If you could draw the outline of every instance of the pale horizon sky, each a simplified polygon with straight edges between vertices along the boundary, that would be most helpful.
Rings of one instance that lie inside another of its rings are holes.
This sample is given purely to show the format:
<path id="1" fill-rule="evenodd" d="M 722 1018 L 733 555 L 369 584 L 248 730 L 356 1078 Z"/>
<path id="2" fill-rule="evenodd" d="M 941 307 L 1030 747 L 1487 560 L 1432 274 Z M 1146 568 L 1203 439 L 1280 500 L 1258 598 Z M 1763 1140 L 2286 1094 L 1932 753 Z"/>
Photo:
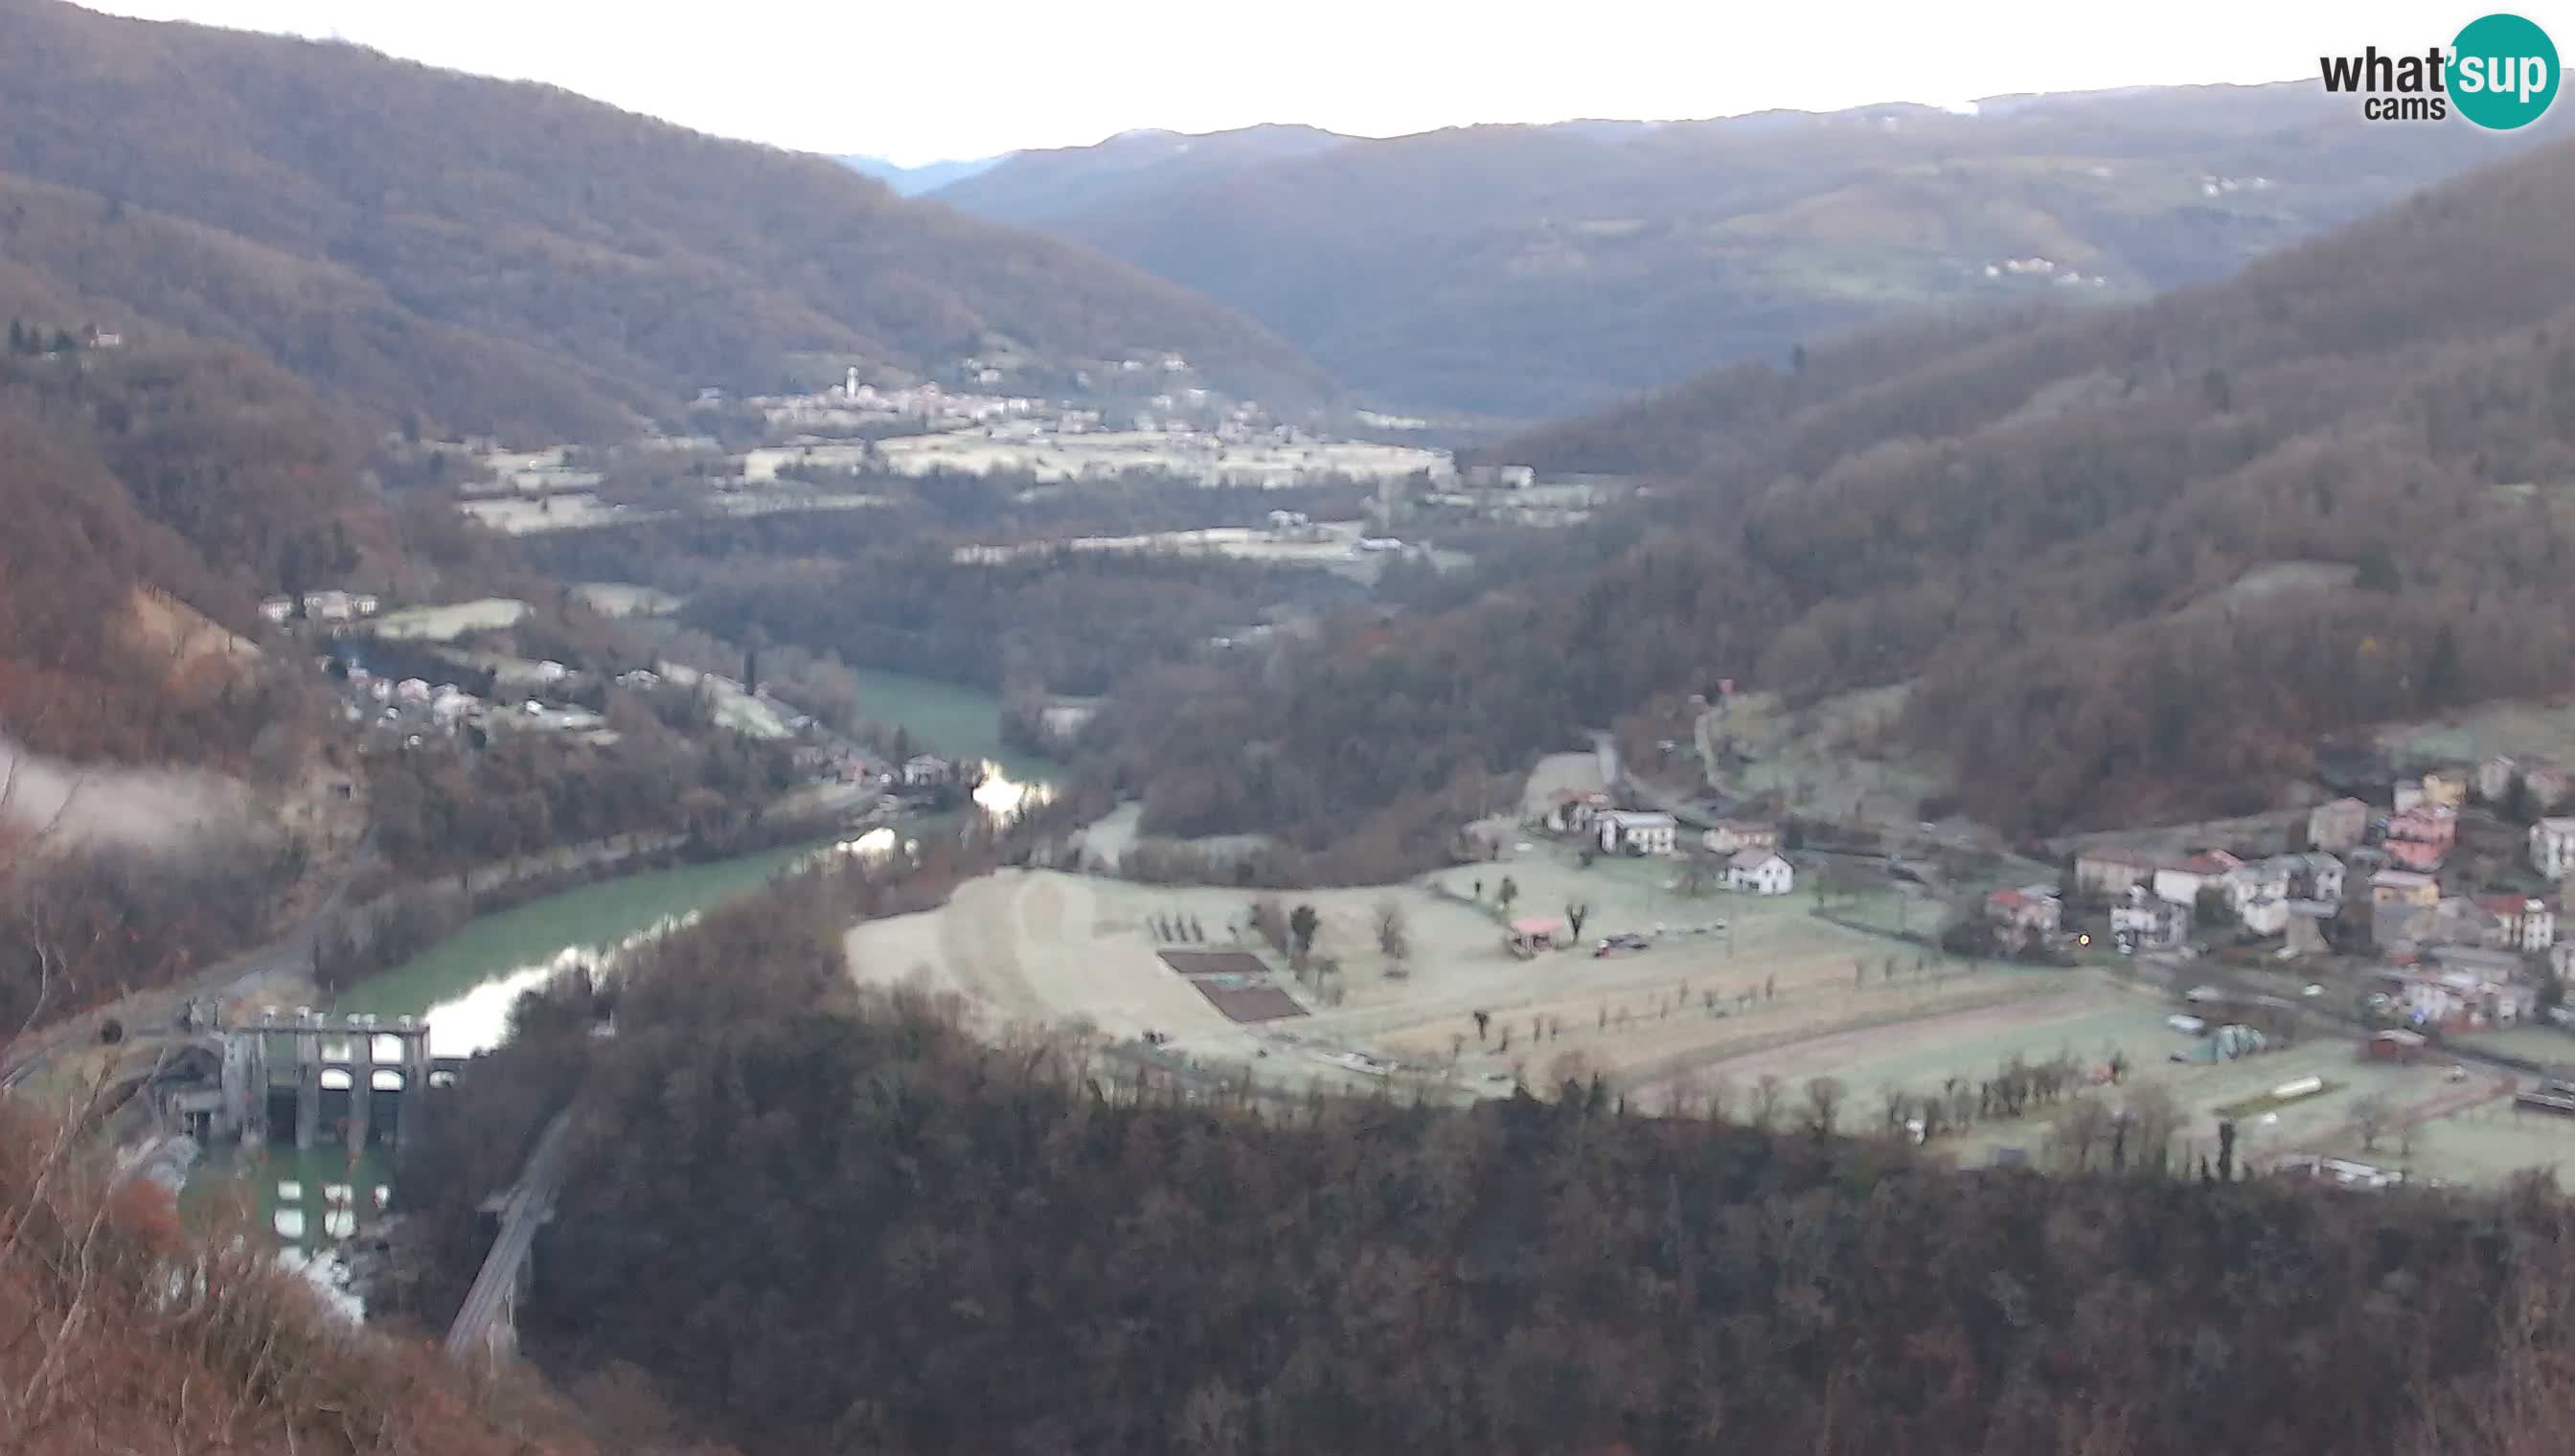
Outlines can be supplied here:
<path id="1" fill-rule="evenodd" d="M 2004 93 L 2315 79 L 2318 55 L 2441 45 L 2489 5 L 2358 0 L 2178 0 L 2109 8 L 2046 0 L 1788 6 L 1610 0 L 1579 7 L 1499 0 L 1473 5 L 1377 0 L 1303 0 L 1258 8 L 1144 0 L 842 5 L 743 0 L 716 7 L 489 0 L 90 0 L 112 13 L 350 41 L 432 65 L 551 84 L 696 129 L 800 150 L 883 156 L 903 165 L 1088 143 L 1141 127 L 1200 133 L 1268 122 L 1300 122 L 1356 135 L 1389 136 L 1459 125 L 1591 118 L 1686 119 L 1782 108 L 1822 111 L 1897 100 L 1939 104 Z M 2575 0 L 2519 7 L 2575 53 Z"/>

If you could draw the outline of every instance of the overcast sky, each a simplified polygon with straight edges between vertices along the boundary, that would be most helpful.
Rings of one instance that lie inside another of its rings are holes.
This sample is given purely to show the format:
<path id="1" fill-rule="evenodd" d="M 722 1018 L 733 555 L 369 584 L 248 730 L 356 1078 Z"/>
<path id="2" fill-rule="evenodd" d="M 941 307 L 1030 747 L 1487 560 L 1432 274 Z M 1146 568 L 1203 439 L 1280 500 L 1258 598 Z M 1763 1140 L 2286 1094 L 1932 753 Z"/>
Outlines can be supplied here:
<path id="1" fill-rule="evenodd" d="M 573 0 L 99 0 L 95 7 L 133 15 L 344 39 L 445 67 L 543 81 L 709 132 L 822 152 L 882 154 L 906 165 L 1034 147 L 1082 145 L 1140 126 L 1202 131 L 1288 120 L 1374 136 L 1479 122 L 1703 117 L 1782 107 L 1822 110 L 1893 100 L 1942 103 L 2004 92 L 2315 78 L 2317 56 L 2378 46 L 2411 52 L 2444 41 L 2486 7 L 2435 0 L 2169 0 L 2105 6 L 2074 0 L 1789 4 L 1712 0 L 1426 3 L 1421 0 L 732 0 L 684 5 Z M 2520 6 L 2567 46 L 2574 0 Z"/>

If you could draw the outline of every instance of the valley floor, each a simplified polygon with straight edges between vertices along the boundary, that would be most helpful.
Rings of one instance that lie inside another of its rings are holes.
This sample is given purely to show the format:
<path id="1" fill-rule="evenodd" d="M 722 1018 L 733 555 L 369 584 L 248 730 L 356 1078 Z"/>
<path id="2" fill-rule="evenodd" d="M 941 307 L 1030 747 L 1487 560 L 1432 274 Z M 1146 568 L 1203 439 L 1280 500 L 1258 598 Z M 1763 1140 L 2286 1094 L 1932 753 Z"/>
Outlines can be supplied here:
<path id="1" fill-rule="evenodd" d="M 2251 1165 L 2291 1152 L 2326 1152 L 2479 1184 L 2575 1157 L 2575 1122 L 2509 1112 L 2510 1078 L 2482 1065 L 2454 1080 L 2447 1058 L 2403 1068 L 2365 1061 L 2351 1032 L 2314 1017 L 2296 1044 L 2231 1062 L 2173 1062 L 2197 1042 L 2164 1024 L 2174 1009 L 2161 990 L 2105 970 L 1965 962 L 1816 917 L 1812 895 L 1683 894 L 1670 861 L 1604 858 L 1584 869 L 1566 846 L 1538 840 L 1494 863 L 1449 868 L 1402 884 L 1283 895 L 1319 913 L 1314 959 L 1337 964 L 1330 975 L 1297 972 L 1252 928 L 1253 891 L 1150 885 L 1054 870 L 1004 870 L 967 882 L 942 909 L 858 925 L 845 940 L 853 977 L 866 984 L 914 984 L 963 998 L 992 1036 L 1020 1026 L 1075 1030 L 1134 1047 L 1157 1033 L 1163 1059 L 1239 1072 L 1281 1089 L 1395 1087 L 1441 1097 L 1490 1096 L 1596 1074 L 1652 1111 L 1722 1096 L 1732 1115 L 1746 1115 L 1763 1080 L 1776 1079 L 1783 1116 L 1798 1115 L 1810 1079 L 1831 1076 L 1845 1089 L 1841 1126 L 1863 1131 L 1883 1124 L 1888 1093 L 1934 1093 L 1952 1076 L 1972 1085 L 2015 1056 L 2034 1063 L 2068 1055 L 2111 1106 L 2145 1086 L 2162 1087 L 2181 1114 L 2183 1156 L 2213 1155 L 2220 1108 L 2237 1109 L 2242 1157 Z M 1497 892 L 1507 874 L 1517 891 L 1513 914 L 1561 917 L 1568 904 L 1589 906 L 1579 946 L 1519 960 L 1504 948 Z M 1967 1163 L 2016 1146 L 2037 1157 L 2065 1103 L 1974 1126 L 1936 1145 Z M 1161 957 L 1247 953 L 1262 970 L 1197 982 Z M 1376 917 L 1388 904 L 1400 909 L 1411 946 L 1400 968 L 1377 947 Z M 1201 984 L 1243 1007 L 1241 991 L 1265 978 L 1269 1020 L 1236 1021 Z M 2326 1083 L 2320 1095 L 2244 1110 L 2274 1088 L 2312 1074 Z M 2390 1108 L 2376 1136 L 2363 1136 L 2362 1098 L 2376 1095 Z M 1601 936 L 1643 934 L 1648 949 L 1594 954 Z M 2115 1052 L 2127 1067 L 2119 1086 L 2099 1085 Z"/>

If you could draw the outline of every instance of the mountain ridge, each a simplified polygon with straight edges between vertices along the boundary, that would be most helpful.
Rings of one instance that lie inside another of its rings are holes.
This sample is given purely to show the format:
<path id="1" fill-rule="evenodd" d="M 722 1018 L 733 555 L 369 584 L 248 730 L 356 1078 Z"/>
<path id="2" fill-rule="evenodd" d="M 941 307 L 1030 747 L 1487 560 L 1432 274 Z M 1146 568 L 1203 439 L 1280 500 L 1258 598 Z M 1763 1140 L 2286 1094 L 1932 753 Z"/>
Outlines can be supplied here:
<path id="1" fill-rule="evenodd" d="M 2221 276 L 2258 255 L 2391 203 L 2410 190 L 2535 141 L 2452 128 L 2371 128 L 2308 85 L 2288 83 L 1991 98 L 1974 113 L 1894 103 L 1829 113 L 1776 112 L 1618 129 L 1597 122 L 1461 128 L 1366 140 L 1158 181 L 1132 174 L 1098 202 L 947 188 L 940 200 L 1041 226 L 1231 303 L 1301 348 L 1371 403 L 1533 420 L 1584 412 L 1742 358 L 1785 357 L 1797 344 L 1925 307 L 2010 298 L 2051 287 L 2119 300 Z M 1026 154 L 983 180 L 1073 164 L 1057 154 Z M 2004 274 L 2004 264 L 2037 257 L 2055 266 L 2045 274 Z"/>
<path id="2" fill-rule="evenodd" d="M 1324 395 L 1330 384 L 1307 360 L 1249 321 L 1166 281 L 1083 250 L 907 200 L 825 158 L 703 136 L 548 87 L 448 73 L 352 47 L 97 15 L 53 0 L 0 0 L 0 179 L 61 191 L 23 194 L 0 220 L 0 243 L 30 224 L 54 231 L 57 267 L 94 276 L 118 259 L 133 273 L 168 272 L 155 296 L 172 294 L 199 260 L 155 254 L 174 239 L 125 237 L 128 219 L 176 218 L 266 251 L 232 255 L 220 274 L 251 274 L 272 297 L 312 289 L 364 304 L 372 325 L 314 308 L 298 327 L 318 341 L 307 375 L 336 390 L 344 353 L 395 360 L 396 374 L 361 400 L 382 416 L 418 408 L 452 431 L 598 434 L 631 412 L 668 407 L 706 384 L 762 389 L 791 381 L 812 355 L 927 377 L 976 352 L 1008 348 L 1068 374 L 1084 361 L 1159 350 L 1180 353 L 1249 394 Z M 404 341 L 462 339 L 502 345 L 481 361 L 505 377 L 544 373 L 480 400 L 447 386 L 457 369 L 399 371 Z M 279 323 L 219 279 L 183 310 L 190 331 L 279 347 Z"/>
<path id="3" fill-rule="evenodd" d="M 2320 735 L 2567 691 L 2575 502 L 2575 257 L 2556 245 L 2575 210 L 2575 144 L 2550 142 L 2210 283 L 2119 308 L 1952 312 L 1816 343 L 1797 364 L 1738 363 L 1644 402 L 1505 443 L 1490 457 L 1561 469 L 1644 471 L 1654 487 L 1640 508 L 1503 558 L 1394 624 L 1353 623 L 1261 674 L 1163 674 L 1102 711 L 1102 772 L 1146 787 L 1151 832 L 1278 831 L 1306 856 L 1286 872 L 1381 875 L 1440 852 L 1439 793 L 1568 743 L 1614 713 L 1651 740 L 1689 737 L 1687 699 L 1729 679 L 1803 707 L 1848 690 L 1901 688 L 1903 708 L 1883 746 L 1938 771 L 1951 806 L 2014 834 L 2211 817 L 2275 807 L 2301 776 Z M 2342 564 L 2354 584 L 2241 604 L 2215 630 L 2182 609 L 2282 561 Z"/>

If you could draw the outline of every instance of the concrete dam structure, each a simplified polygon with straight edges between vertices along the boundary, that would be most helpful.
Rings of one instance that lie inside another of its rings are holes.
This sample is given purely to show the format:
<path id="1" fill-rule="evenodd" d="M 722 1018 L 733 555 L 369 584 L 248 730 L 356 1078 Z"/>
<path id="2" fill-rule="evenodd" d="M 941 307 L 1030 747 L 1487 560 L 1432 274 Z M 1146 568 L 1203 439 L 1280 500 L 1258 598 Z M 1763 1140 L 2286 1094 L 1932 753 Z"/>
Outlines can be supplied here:
<path id="1" fill-rule="evenodd" d="M 290 1139 L 299 1151 L 327 1142 L 360 1148 L 374 1141 L 398 1148 L 417 1133 L 430 1089 L 451 1083 L 463 1059 L 432 1055 L 427 1024 L 413 1017 L 323 1016 L 306 1009 L 287 1017 L 269 1012 L 246 1024 L 218 1027 L 193 1045 L 219 1059 L 214 1075 L 165 1081 L 162 1106 L 169 1125 L 205 1143 L 236 1140 L 254 1146 Z"/>

